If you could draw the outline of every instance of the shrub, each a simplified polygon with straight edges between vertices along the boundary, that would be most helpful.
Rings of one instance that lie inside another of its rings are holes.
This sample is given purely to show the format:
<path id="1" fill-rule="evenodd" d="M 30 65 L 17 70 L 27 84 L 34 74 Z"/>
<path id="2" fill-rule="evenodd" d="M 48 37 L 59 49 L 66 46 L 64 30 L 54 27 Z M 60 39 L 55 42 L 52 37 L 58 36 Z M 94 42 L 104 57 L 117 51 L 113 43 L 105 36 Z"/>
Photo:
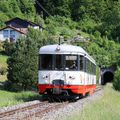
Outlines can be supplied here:
<path id="1" fill-rule="evenodd" d="M 37 78 L 38 80 L 37 75 L 38 64 L 37 60 L 38 58 L 38 54 L 37 51 L 38 53 L 37 45 L 36 41 L 35 41 L 29 37 L 25 37 L 27 38 L 23 38 L 19 40 L 15 43 L 15 50 L 11 55 L 7 62 L 8 64 L 8 76 L 7 74 L 8 81 L 13 82 L 11 83 L 16 85 L 13 86 L 12 84 L 12 88 L 17 88 L 17 85 L 20 85 L 23 90 L 27 90 L 29 86 L 32 86 L 36 84 L 37 82 Z"/>
<path id="2" fill-rule="evenodd" d="M 113 86 L 116 90 L 120 91 L 120 68 L 119 66 L 115 73 L 113 84 Z"/>
<path id="3" fill-rule="evenodd" d="M 3 43 L 3 47 L 7 56 L 8 54 L 10 56 L 12 53 L 14 49 L 13 50 L 14 46 L 15 43 L 12 42 L 8 42 L 7 40 Z"/>
<path id="4" fill-rule="evenodd" d="M 12 83 L 11 81 L 5 81 L 4 84 L 4 89 L 10 91 L 19 92 L 17 91 L 22 91 L 22 89 L 20 85 L 16 83 Z"/>

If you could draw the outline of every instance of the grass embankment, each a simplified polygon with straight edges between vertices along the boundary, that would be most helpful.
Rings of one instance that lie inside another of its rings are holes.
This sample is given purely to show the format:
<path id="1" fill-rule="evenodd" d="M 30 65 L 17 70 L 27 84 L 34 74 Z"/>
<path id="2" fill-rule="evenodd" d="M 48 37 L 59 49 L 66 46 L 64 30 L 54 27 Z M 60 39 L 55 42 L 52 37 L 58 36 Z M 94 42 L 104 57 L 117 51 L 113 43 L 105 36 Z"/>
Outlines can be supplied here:
<path id="1" fill-rule="evenodd" d="M 10 106 L 25 102 L 40 99 L 40 95 L 38 93 L 27 91 L 29 92 L 19 92 L 19 93 L 4 91 L 5 90 L 0 90 L 0 107 L 6 106 Z"/>
<path id="2" fill-rule="evenodd" d="M 81 113 L 75 113 L 72 118 L 66 119 L 67 120 L 74 120 L 72 119 L 77 120 L 120 120 L 120 92 L 115 91 L 112 87 L 112 85 L 107 84 L 109 85 L 105 86 L 104 92 L 104 96 L 99 100 L 97 100 L 97 101 L 87 105 Z"/>
<path id="3" fill-rule="evenodd" d="M 8 57 L 9 56 L 4 55 L 0 55 L 0 66 L 5 67 L 7 67 L 7 62 L 6 64 Z"/>
<path id="4" fill-rule="evenodd" d="M 40 99 L 40 95 L 34 92 L 28 91 L 30 92 L 12 92 L 6 91 L 4 90 L 2 85 L 0 85 L 0 107 L 9 106 L 15 105 L 21 103 L 33 100 Z M 7 62 L 8 56 L 2 55 L 0 55 L 0 68 L 2 68 L 2 67 L 6 69 L 7 69 Z M 1 82 L 0 84 L 6 80 L 7 80 L 6 74 L 4 75 L 0 75 L 0 82 Z"/>
<path id="5" fill-rule="evenodd" d="M 4 55 L 0 55 L 0 68 L 4 68 L 6 71 L 7 67 L 7 62 L 8 56 Z M 4 81 L 8 78 L 6 78 L 6 74 L 4 75 L 0 75 L 0 82 Z"/>

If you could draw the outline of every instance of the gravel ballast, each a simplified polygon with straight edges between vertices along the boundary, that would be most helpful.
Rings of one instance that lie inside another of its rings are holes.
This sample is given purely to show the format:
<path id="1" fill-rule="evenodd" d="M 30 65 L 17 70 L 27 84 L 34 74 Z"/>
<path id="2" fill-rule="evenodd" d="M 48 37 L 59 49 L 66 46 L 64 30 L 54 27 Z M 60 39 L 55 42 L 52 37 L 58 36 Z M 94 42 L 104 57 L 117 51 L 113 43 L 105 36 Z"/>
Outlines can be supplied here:
<path id="1" fill-rule="evenodd" d="M 81 99 L 76 102 L 73 102 L 68 104 L 63 107 L 56 110 L 52 110 L 51 112 L 47 113 L 41 118 L 37 118 L 34 120 L 62 120 L 69 117 L 71 118 L 74 113 L 78 112 L 82 112 L 83 109 L 86 105 L 92 103 L 90 102 L 94 102 L 99 99 L 103 96 L 103 90 L 101 90 L 95 93 L 94 94 L 94 95 Z"/>

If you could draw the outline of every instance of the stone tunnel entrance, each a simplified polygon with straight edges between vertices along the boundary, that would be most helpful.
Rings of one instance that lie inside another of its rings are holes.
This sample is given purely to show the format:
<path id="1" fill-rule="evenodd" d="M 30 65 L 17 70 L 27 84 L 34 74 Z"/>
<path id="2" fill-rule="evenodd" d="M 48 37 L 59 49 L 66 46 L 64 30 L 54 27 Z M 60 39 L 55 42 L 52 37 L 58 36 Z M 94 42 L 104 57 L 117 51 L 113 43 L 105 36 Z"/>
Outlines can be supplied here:
<path id="1" fill-rule="evenodd" d="M 112 82 L 114 78 L 114 74 L 110 71 L 107 71 L 103 74 L 103 78 L 102 85 L 104 85 L 109 82 Z"/>
<path id="2" fill-rule="evenodd" d="M 112 82 L 114 78 L 114 75 L 115 69 L 112 67 L 108 68 L 101 68 L 101 84 L 104 85 L 109 82 Z"/>

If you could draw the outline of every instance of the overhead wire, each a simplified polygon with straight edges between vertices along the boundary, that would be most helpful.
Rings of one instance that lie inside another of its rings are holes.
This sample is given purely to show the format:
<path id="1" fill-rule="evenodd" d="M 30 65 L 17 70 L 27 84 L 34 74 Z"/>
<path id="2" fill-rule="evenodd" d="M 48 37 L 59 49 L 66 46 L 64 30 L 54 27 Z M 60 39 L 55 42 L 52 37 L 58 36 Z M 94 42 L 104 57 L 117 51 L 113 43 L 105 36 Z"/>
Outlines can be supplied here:
<path id="1" fill-rule="evenodd" d="M 36 2 L 41 9 L 46 13 L 47 13 L 48 16 L 51 16 L 51 14 L 42 6 L 40 2 L 37 1 L 39 0 L 36 0 Z"/>

